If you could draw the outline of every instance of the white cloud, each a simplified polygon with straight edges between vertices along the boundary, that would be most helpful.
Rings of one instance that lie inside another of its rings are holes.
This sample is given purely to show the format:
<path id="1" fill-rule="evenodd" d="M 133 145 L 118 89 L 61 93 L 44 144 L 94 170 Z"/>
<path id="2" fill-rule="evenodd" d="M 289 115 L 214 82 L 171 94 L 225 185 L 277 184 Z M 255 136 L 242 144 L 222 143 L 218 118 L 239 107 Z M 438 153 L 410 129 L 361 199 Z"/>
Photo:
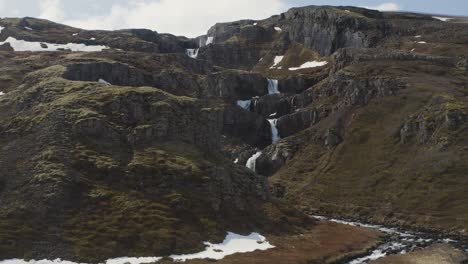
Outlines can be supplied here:
<path id="1" fill-rule="evenodd" d="M 70 20 L 58 20 L 61 22 L 73 26 L 88 29 L 111 29 L 134 28 L 147 28 L 163 32 L 179 35 L 191 36 L 191 37 L 205 34 L 208 28 L 218 22 L 225 22 L 248 18 L 255 19 L 262 19 L 286 10 L 287 7 L 282 0 L 238 0 L 234 1 L 230 0 L 199 0 L 195 1 L 177 0 L 136 0 L 121 4 L 115 4 L 110 8 L 110 12 L 106 15 L 86 17 Z M 48 2 L 60 0 L 41 0 Z"/>
<path id="2" fill-rule="evenodd" d="M 399 4 L 391 2 L 387 2 L 389 3 L 383 3 L 379 5 L 375 6 L 365 7 L 365 8 L 378 10 L 381 11 L 398 11 L 402 9 L 402 5 L 401 7 Z"/>
<path id="3" fill-rule="evenodd" d="M 40 13 L 39 17 L 42 18 L 54 21 L 59 22 L 63 20 L 65 15 L 64 13 L 63 6 L 61 0 L 39 0 L 39 5 Z"/>

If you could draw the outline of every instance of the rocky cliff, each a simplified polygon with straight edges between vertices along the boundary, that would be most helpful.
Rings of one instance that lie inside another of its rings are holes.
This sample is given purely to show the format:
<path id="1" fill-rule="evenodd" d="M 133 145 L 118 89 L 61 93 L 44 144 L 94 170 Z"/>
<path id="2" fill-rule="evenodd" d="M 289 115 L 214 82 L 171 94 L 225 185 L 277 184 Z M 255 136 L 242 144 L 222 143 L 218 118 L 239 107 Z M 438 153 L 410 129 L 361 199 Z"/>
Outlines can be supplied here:
<path id="1" fill-rule="evenodd" d="M 277 233 L 297 231 L 312 223 L 298 210 L 437 231 L 466 238 L 468 218 L 468 151 L 468 89 L 468 25 L 461 23 L 442 22 L 427 15 L 382 12 L 352 7 L 309 7 L 300 8 L 260 21 L 248 20 L 216 24 L 203 36 L 191 39 L 141 29 L 113 31 L 86 31 L 35 18 L 0 19 L 0 150 L 0 258 L 61 258 L 93 262 L 123 254 L 128 256 L 161 255 L 191 252 L 202 247 L 201 241 L 221 238 L 226 230 L 243 232 L 260 231 Z"/>

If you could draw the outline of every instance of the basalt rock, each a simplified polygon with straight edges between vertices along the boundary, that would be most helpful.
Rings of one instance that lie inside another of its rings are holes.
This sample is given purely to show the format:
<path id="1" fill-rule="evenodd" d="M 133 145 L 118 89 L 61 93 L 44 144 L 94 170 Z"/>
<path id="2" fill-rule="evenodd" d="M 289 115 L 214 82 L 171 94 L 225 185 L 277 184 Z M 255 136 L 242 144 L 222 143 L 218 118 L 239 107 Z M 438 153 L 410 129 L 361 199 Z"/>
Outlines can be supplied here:
<path id="1" fill-rule="evenodd" d="M 239 107 L 235 106 L 230 106 L 225 109 L 224 114 L 224 126 L 223 130 L 225 134 L 240 138 L 246 142 L 254 146 L 261 148 L 268 146 L 271 142 L 271 132 L 270 125 L 267 120 L 256 114 L 245 110 Z"/>
<path id="2" fill-rule="evenodd" d="M 228 70 L 206 76 L 203 86 L 202 96 L 207 97 L 218 97 L 233 101 L 240 100 L 247 100 L 257 96 L 262 96 L 268 93 L 268 81 L 261 74 L 242 71 Z"/>

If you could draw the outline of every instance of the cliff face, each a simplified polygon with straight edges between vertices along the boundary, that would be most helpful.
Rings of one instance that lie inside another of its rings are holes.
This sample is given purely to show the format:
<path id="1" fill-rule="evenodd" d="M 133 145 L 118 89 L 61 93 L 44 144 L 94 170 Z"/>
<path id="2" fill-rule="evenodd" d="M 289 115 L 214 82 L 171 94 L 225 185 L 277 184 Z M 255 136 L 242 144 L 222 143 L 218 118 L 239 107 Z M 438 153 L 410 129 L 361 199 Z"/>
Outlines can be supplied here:
<path id="1" fill-rule="evenodd" d="M 293 8 L 285 13 L 260 21 L 246 20 L 214 25 L 205 36 L 189 39 L 145 30 L 87 31 L 32 18 L 0 20 L 0 84 L 0 146 L 0 258 L 23 257 L 27 258 L 58 257 L 83 261 L 97 261 L 116 256 L 166 255 L 193 251 L 202 246 L 201 241 L 221 238 L 226 230 L 248 232 L 255 230 L 280 233 L 296 230 L 309 224 L 307 218 L 289 205 L 323 214 L 352 217 L 389 224 L 405 225 L 466 236 L 468 217 L 467 138 L 468 28 L 465 24 L 441 22 L 425 15 L 386 13 L 351 7 L 316 7 Z M 70 42 L 106 48 L 90 52 L 74 52 L 65 47 L 50 53 L 41 50 Z M 38 43 L 39 50 L 18 52 L 10 38 Z M 244 166 L 257 151 L 263 152 L 254 163 L 254 172 Z M 197 58 L 186 56 L 186 49 L 199 48 Z"/>

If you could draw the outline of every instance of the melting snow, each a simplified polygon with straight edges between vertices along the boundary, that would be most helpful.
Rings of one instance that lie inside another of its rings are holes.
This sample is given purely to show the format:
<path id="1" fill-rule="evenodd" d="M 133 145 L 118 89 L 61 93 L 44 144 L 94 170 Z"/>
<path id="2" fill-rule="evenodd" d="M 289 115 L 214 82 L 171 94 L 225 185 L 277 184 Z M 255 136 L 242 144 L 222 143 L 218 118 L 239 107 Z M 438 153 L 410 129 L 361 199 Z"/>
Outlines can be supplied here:
<path id="1" fill-rule="evenodd" d="M 280 93 L 278 87 L 278 80 L 268 79 L 268 93 L 271 94 L 278 94 Z"/>
<path id="2" fill-rule="evenodd" d="M 280 62 L 281 64 L 282 59 L 283 61 L 284 56 L 276 56 L 274 59 L 274 64 L 269 68 L 271 69 L 275 68 Z"/>
<path id="3" fill-rule="evenodd" d="M 10 43 L 11 47 L 16 51 L 57 51 L 62 49 L 65 50 L 77 51 L 88 52 L 101 51 L 109 48 L 106 46 L 96 45 L 92 45 L 88 46 L 84 44 L 74 43 L 63 44 L 59 44 L 40 42 L 33 42 L 21 40 L 18 40 L 12 37 L 8 37 L 4 42 L 0 42 L 0 45 L 7 43 Z"/>
<path id="4" fill-rule="evenodd" d="M 253 233 L 247 236 L 240 235 L 229 232 L 223 242 L 219 244 L 214 244 L 207 242 L 204 243 L 206 246 L 205 250 L 199 253 L 183 255 L 174 255 L 170 256 L 174 261 L 181 262 L 192 259 L 212 259 L 219 260 L 229 255 L 237 253 L 243 253 L 252 252 L 258 250 L 266 250 L 274 248 L 264 237 L 257 233 Z M 122 264 L 126 263 L 135 264 L 140 264 L 157 262 L 163 258 L 161 257 L 122 257 L 107 260 L 104 264 Z M 38 260 L 40 261 L 33 260 L 27 261 L 19 259 L 12 259 L 0 261 L 0 264 L 79 264 L 74 262 L 61 260 L 62 259 L 50 260 Z"/>
<path id="5" fill-rule="evenodd" d="M 283 30 L 279 27 L 274 27 L 275 30 L 279 32 L 280 32 Z"/>
<path id="6" fill-rule="evenodd" d="M 161 259 L 163 258 L 159 257 L 145 257 L 135 258 L 124 257 L 120 258 L 110 259 L 106 261 L 106 264 L 128 264 L 126 263 L 135 264 L 140 264 L 157 262 Z"/>
<path id="7" fill-rule="evenodd" d="M 111 85 L 111 83 L 110 83 L 105 80 L 100 78 L 98 81 L 100 83 L 107 85 Z"/>
<path id="8" fill-rule="evenodd" d="M 311 62 L 307 62 L 298 67 L 293 67 L 288 69 L 291 71 L 293 71 L 308 68 L 320 67 L 325 65 L 329 63 L 326 61 L 309 61 Z"/>
<path id="9" fill-rule="evenodd" d="M 276 143 L 280 138 L 279 133 L 277 127 L 277 123 L 278 119 L 268 119 L 269 122 L 271 127 L 272 139 L 272 144 Z"/>
<path id="10" fill-rule="evenodd" d="M 261 156 L 262 152 L 260 151 L 256 153 L 250 158 L 249 158 L 246 164 L 246 167 L 250 169 L 255 172 L 256 170 L 256 160 Z"/>
<path id="11" fill-rule="evenodd" d="M 243 253 L 252 252 L 258 250 L 265 250 L 269 249 L 274 248 L 264 237 L 257 233 L 253 233 L 247 236 L 240 235 L 229 232 L 225 239 L 222 243 L 218 244 L 212 244 L 208 242 L 205 242 L 206 247 L 205 251 L 199 253 L 183 255 L 174 255 L 170 257 L 176 261 L 183 261 L 194 259 L 211 259 L 218 260 L 222 259 L 227 256 L 237 253 Z"/>
<path id="12" fill-rule="evenodd" d="M 238 102 L 237 100 L 237 105 L 244 109 L 249 110 L 250 112 L 251 100 L 239 100 Z"/>
<path id="13" fill-rule="evenodd" d="M 33 31 L 33 29 L 29 27 L 26 26 L 24 27 L 26 30 Z"/>
<path id="14" fill-rule="evenodd" d="M 443 17 L 433 16 L 433 18 L 444 22 L 447 22 L 453 19 L 454 18 Z"/>

